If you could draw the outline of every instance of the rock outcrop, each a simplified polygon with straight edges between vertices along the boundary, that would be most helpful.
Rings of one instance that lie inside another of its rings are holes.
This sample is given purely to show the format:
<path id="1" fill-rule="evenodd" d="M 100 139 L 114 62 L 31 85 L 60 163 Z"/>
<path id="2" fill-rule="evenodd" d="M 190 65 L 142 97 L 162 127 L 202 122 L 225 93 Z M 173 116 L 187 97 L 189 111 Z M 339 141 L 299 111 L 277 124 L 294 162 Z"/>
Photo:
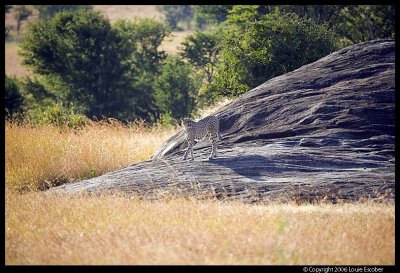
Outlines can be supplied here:
<path id="1" fill-rule="evenodd" d="M 237 198 L 250 202 L 268 198 L 279 198 L 303 200 L 313 200 L 323 198 L 357 200 L 361 198 L 395 198 L 395 44 L 394 40 L 376 40 L 351 46 L 333 53 L 315 62 L 270 80 L 245 94 L 216 112 L 221 121 L 221 135 L 223 139 L 218 145 L 219 158 L 211 161 L 206 160 L 211 148 L 208 142 L 200 142 L 194 146 L 195 161 L 182 161 L 181 158 L 187 146 L 181 131 L 164 143 L 151 160 L 140 163 L 90 179 L 53 188 L 48 192 L 74 193 L 83 191 L 97 193 L 113 190 L 137 193 L 148 196 L 174 192 L 194 194 L 211 193 L 216 197 Z"/>

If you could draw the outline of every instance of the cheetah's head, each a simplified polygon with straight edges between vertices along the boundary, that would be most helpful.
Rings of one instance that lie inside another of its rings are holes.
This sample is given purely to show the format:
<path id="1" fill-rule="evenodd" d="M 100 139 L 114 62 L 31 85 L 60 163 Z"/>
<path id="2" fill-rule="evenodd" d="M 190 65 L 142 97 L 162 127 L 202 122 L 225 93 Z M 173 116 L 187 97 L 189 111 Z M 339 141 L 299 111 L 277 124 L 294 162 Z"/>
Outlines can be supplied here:
<path id="1" fill-rule="evenodd" d="M 194 120 L 193 122 L 192 120 L 188 118 L 184 118 L 182 121 L 182 125 L 186 128 L 190 128 L 193 127 Z"/>

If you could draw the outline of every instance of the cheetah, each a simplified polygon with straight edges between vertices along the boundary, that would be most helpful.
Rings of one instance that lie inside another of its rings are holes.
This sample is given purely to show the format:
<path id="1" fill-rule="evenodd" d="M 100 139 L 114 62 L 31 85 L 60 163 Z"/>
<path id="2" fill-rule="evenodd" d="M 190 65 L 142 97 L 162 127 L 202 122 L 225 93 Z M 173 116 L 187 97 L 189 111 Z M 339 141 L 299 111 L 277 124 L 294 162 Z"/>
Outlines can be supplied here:
<path id="1" fill-rule="evenodd" d="M 214 116 L 210 116 L 196 122 L 187 118 L 183 119 L 182 123 L 184 127 L 185 135 L 188 143 L 188 147 L 182 159 L 182 160 L 186 160 L 189 150 L 191 155 L 191 160 L 194 160 L 193 153 L 193 147 L 195 143 L 194 141 L 197 140 L 199 141 L 205 139 L 208 135 L 212 145 L 211 155 L 207 158 L 210 160 L 217 157 L 216 152 L 216 144 L 217 138 L 221 141 L 221 137 L 219 133 L 219 119 Z"/>

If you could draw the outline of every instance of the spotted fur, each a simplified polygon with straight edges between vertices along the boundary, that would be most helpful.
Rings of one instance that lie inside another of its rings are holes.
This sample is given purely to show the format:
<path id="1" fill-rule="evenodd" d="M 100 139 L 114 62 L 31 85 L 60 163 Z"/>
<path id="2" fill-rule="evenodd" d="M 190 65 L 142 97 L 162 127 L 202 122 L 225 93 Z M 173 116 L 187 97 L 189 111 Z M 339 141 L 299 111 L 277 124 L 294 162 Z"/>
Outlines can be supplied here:
<path id="1" fill-rule="evenodd" d="M 182 122 L 184 129 L 186 138 L 188 143 L 188 147 L 182 159 L 186 161 L 189 151 L 191 155 L 191 160 L 194 160 L 193 153 L 193 147 L 195 143 L 195 140 L 201 141 L 208 136 L 212 144 L 212 149 L 211 154 L 207 159 L 217 158 L 216 150 L 216 146 L 217 138 L 221 140 L 221 137 L 219 133 L 219 119 L 214 116 L 209 116 L 197 122 L 190 119 L 185 118 Z"/>

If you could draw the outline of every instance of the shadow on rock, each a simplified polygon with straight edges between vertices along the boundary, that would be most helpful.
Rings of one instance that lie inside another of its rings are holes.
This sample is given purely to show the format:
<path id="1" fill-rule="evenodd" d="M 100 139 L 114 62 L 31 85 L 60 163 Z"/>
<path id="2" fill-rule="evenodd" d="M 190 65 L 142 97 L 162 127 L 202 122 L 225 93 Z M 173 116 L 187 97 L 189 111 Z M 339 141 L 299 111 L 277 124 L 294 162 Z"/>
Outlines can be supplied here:
<path id="1" fill-rule="evenodd" d="M 362 162 L 359 163 L 333 158 L 328 159 L 324 158 L 317 158 L 307 155 L 286 155 L 285 158 L 277 158 L 273 159 L 257 154 L 250 155 L 243 155 L 227 157 L 221 157 L 207 161 L 210 163 L 219 165 L 231 169 L 240 175 L 256 180 L 264 181 L 266 177 L 272 176 L 276 176 L 276 174 L 292 174 L 296 172 L 303 173 L 336 172 L 342 172 L 349 171 L 349 169 L 363 169 L 367 168 L 378 167 L 378 165 L 372 163 Z"/>

